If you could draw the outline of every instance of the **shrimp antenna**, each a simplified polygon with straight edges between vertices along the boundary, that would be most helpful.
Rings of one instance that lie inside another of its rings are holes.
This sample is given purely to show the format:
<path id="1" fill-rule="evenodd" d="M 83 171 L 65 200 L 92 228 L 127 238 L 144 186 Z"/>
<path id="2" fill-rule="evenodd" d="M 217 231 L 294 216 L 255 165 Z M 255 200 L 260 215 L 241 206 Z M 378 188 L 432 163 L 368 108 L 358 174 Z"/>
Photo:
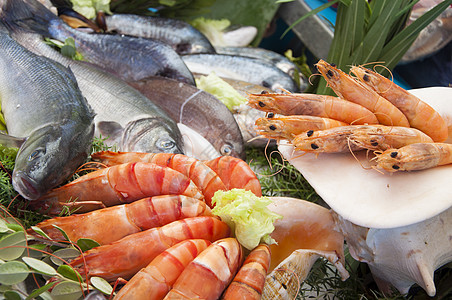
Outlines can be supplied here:
<path id="1" fill-rule="evenodd" d="M 392 82 L 391 86 L 387 88 L 388 89 L 384 91 L 384 93 L 388 91 L 392 88 L 392 85 L 395 85 L 394 78 L 394 76 L 392 72 L 389 68 L 384 65 L 380 64 L 378 64 L 374 66 L 373 69 L 376 73 L 381 74 L 375 70 L 377 69 L 375 68 L 380 67 L 388 71 L 390 75 L 391 82 Z M 381 76 L 383 76 L 382 74 Z"/>
<path id="2" fill-rule="evenodd" d="M 360 165 L 364 170 L 369 170 L 370 168 L 363 165 L 363 164 L 358 158 L 354 152 L 351 147 L 351 143 L 352 143 L 356 145 L 358 144 L 354 142 L 353 141 L 350 137 L 347 137 L 347 143 L 349 150 L 349 151 L 353 157 Z"/>
<path id="3" fill-rule="evenodd" d="M 301 285 L 301 283 L 300 279 L 298 275 L 295 271 L 285 268 L 279 268 L 274 270 L 275 271 L 280 271 L 288 273 L 290 273 L 295 277 L 297 281 L 297 285 L 298 287 L 294 297 L 292 300 L 294 300 L 298 297 L 295 295 L 298 295 Z"/>
<path id="4" fill-rule="evenodd" d="M 308 81 L 310 85 L 314 85 L 311 80 L 312 77 L 317 76 L 322 76 L 322 74 L 318 73 L 314 73 L 309 76 Z"/>

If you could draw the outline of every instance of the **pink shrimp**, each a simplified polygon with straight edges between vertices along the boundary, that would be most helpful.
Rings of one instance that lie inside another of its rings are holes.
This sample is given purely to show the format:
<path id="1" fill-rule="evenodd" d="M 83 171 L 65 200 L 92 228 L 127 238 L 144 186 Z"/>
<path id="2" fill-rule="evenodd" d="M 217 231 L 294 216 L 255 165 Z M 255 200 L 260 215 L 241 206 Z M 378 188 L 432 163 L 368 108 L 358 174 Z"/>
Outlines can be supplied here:
<path id="1" fill-rule="evenodd" d="M 204 163 L 218 174 L 228 190 L 235 188 L 248 190 L 252 192 L 257 196 L 262 196 L 262 192 L 260 183 L 255 174 L 246 162 L 238 158 L 230 156 L 222 156 L 208 161 L 204 161 Z"/>
<path id="2" fill-rule="evenodd" d="M 452 144 L 444 143 L 415 143 L 396 149 L 389 149 L 380 154 L 376 153 L 376 157 L 377 167 L 385 170 L 389 172 L 422 170 L 452 163 Z"/>
<path id="3" fill-rule="evenodd" d="M 248 300 L 257 300 L 261 299 L 267 273 L 270 267 L 271 255 L 269 246 L 265 244 L 261 244 L 251 251 L 231 283 L 220 298 L 226 300 L 230 299 L 233 300 L 239 299 Z"/>
<path id="4" fill-rule="evenodd" d="M 185 240 L 167 249 L 157 256 L 151 263 L 134 275 L 131 279 L 117 294 L 114 299 L 117 300 L 121 299 L 142 300 L 159 300 L 164 298 L 185 268 L 193 260 L 204 250 L 211 245 L 210 241 L 199 239 Z"/>
<path id="5" fill-rule="evenodd" d="M 85 212 L 91 210 L 120 204 L 129 203 L 147 197 L 170 194 L 177 195 L 183 195 L 199 199 L 203 199 L 203 195 L 196 185 L 187 177 L 181 173 L 167 167 L 163 167 L 150 163 L 136 162 L 138 163 L 127 163 L 106 168 L 89 173 L 61 187 L 52 190 L 36 201 L 32 202 L 32 205 L 35 209 L 46 210 L 51 214 L 56 214 L 60 213 L 64 206 L 79 208 L 78 212 Z"/>
<path id="6" fill-rule="evenodd" d="M 320 60 L 316 65 L 316 67 L 336 94 L 340 97 L 365 107 L 374 113 L 380 123 L 385 125 L 410 127 L 408 120 L 402 112 L 389 101 L 377 94 L 377 93 L 334 66 L 322 60 Z"/>
<path id="7" fill-rule="evenodd" d="M 290 116 L 286 116 L 262 118 L 258 118 L 255 122 L 257 133 L 271 139 L 284 139 L 291 140 L 296 135 L 312 130 L 320 130 L 349 125 L 343 122 L 327 118 L 301 115 L 294 115 Z"/>
<path id="8" fill-rule="evenodd" d="M 56 225 L 65 231 L 70 240 L 75 242 L 81 238 L 90 238 L 102 245 L 114 242 L 128 235 L 155 227 L 159 227 L 180 219 L 205 215 L 211 215 L 210 209 L 204 202 L 197 199 L 179 195 L 164 195 L 145 198 L 128 204 L 114 206 L 97 210 L 83 214 L 77 214 L 65 217 L 58 217 L 46 220 L 36 225 L 42 230 L 51 238 L 57 240 L 63 240 L 64 238 L 60 230 L 53 226 Z M 30 229 L 29 233 L 33 233 Z"/>
<path id="9" fill-rule="evenodd" d="M 398 108 L 407 118 L 411 126 L 420 130 L 428 135 L 436 142 L 442 142 L 446 140 L 448 136 L 448 129 L 446 121 L 441 116 L 439 113 L 426 103 L 396 84 L 391 80 L 377 73 L 365 68 L 353 66 L 350 71 L 357 76 L 360 81 L 371 88 Z"/>
<path id="10" fill-rule="evenodd" d="M 88 277 L 95 276 L 99 276 L 110 282 L 112 282 L 120 278 L 128 280 L 142 268 L 146 267 L 155 257 L 170 247 L 186 239 L 205 239 L 212 242 L 230 236 L 230 229 L 227 224 L 214 217 L 204 216 L 199 217 L 188 218 L 172 222 L 163 226 L 150 229 L 129 235 L 113 243 L 96 247 L 82 254 L 70 263 L 79 273 Z"/>
<path id="11" fill-rule="evenodd" d="M 235 238 L 226 238 L 213 243 L 196 257 L 185 269 L 180 275 L 169 292 L 164 299 L 197 299 L 214 300 L 219 298 L 228 284 L 230 283 L 242 262 L 243 258 L 243 251 L 241 246 Z"/>
<path id="12" fill-rule="evenodd" d="M 211 198 L 217 190 L 226 190 L 226 187 L 218 175 L 200 161 L 194 158 L 186 156 L 182 154 L 162 153 L 149 153 L 127 152 L 121 152 L 103 151 L 92 154 L 91 156 L 93 160 L 98 161 L 109 166 L 123 163 L 134 162 L 141 162 L 154 163 L 161 166 L 173 169 L 183 174 L 192 180 L 197 187 L 201 190 L 205 198 L 204 199 L 209 206 L 211 206 Z"/>
<path id="13" fill-rule="evenodd" d="M 368 109 L 360 105 L 347 101 L 338 97 L 323 95 L 303 93 L 304 94 L 250 94 L 248 97 L 248 105 L 259 110 L 285 115 L 307 115 L 328 118 L 340 121 L 349 124 L 378 124 L 377 117 Z"/>

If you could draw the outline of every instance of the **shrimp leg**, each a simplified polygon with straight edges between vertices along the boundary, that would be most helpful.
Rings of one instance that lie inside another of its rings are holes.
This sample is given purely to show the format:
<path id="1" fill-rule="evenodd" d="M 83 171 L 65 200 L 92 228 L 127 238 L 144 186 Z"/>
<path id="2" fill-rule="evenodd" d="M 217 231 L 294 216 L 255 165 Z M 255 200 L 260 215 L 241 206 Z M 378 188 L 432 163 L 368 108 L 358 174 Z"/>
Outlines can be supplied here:
<path id="1" fill-rule="evenodd" d="M 64 237 L 60 230 L 53 226 L 56 225 L 65 231 L 70 240 L 75 242 L 81 238 L 90 238 L 102 245 L 114 242 L 128 235 L 148 229 L 165 225 L 177 220 L 192 217 L 203 215 L 211 215 L 210 209 L 204 202 L 197 199 L 179 195 L 164 195 L 146 198 L 127 204 L 110 207 L 97 210 L 83 214 L 76 214 L 64 217 L 58 217 L 46 220 L 36 225 L 42 230 L 51 238 L 57 240 L 64 240 Z"/>
<path id="2" fill-rule="evenodd" d="M 186 239 L 205 239 L 212 242 L 230 236 L 230 230 L 227 224 L 214 217 L 201 216 L 199 217 L 189 218 L 176 221 L 160 227 L 150 229 L 129 235 L 113 243 L 96 247 L 82 254 L 70 263 L 79 273 L 88 277 L 95 276 L 99 276 L 110 282 L 114 281 L 120 277 L 128 280 L 142 268 L 146 267 L 156 256 L 172 246 Z"/>

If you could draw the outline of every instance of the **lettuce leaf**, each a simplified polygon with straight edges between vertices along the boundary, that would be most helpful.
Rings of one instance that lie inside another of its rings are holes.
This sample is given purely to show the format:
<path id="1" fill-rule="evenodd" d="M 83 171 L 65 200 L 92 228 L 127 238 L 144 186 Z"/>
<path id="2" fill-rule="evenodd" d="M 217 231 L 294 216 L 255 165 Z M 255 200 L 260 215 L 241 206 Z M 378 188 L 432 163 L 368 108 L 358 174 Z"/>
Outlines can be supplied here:
<path id="1" fill-rule="evenodd" d="M 105 12 L 106 13 L 111 14 L 110 7 L 110 0 L 70 0 L 73 5 L 73 9 L 87 18 L 90 19 L 94 18 L 96 16 L 96 12 L 101 11 Z"/>
<path id="2" fill-rule="evenodd" d="M 217 191 L 212 198 L 212 203 L 216 206 L 212 209 L 212 213 L 218 216 L 230 226 L 236 237 L 243 247 L 249 250 L 253 249 L 261 243 L 273 244 L 276 243 L 270 236 L 274 229 L 274 221 L 283 217 L 269 210 L 267 206 L 271 203 L 271 199 L 267 197 L 258 197 L 251 192 L 243 189 L 232 189 L 228 191 Z"/>
<path id="3" fill-rule="evenodd" d="M 213 19 L 208 19 L 203 17 L 199 17 L 190 22 L 191 25 L 205 35 L 212 45 L 217 46 L 224 46 L 223 34 L 226 29 L 232 24 L 228 19 L 221 19 L 217 20 Z"/>

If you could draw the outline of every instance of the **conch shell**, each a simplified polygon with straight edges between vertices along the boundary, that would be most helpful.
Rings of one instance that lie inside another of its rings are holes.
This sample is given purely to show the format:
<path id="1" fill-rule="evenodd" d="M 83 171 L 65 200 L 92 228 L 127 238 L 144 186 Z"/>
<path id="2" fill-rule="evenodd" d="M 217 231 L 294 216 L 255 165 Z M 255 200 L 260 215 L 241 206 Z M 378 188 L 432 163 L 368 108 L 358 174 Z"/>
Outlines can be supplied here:
<path id="1" fill-rule="evenodd" d="M 283 218 L 275 221 L 275 229 L 271 236 L 279 244 L 270 246 L 272 257 L 269 273 L 266 278 L 262 299 L 295 299 L 301 282 L 306 278 L 316 260 L 321 257 L 328 259 L 338 270 L 343 281 L 350 276 L 344 266 L 344 236 L 337 230 L 330 210 L 311 202 L 294 198 L 280 197 L 272 197 L 273 203 L 268 206 L 269 209 L 283 216 Z"/>

